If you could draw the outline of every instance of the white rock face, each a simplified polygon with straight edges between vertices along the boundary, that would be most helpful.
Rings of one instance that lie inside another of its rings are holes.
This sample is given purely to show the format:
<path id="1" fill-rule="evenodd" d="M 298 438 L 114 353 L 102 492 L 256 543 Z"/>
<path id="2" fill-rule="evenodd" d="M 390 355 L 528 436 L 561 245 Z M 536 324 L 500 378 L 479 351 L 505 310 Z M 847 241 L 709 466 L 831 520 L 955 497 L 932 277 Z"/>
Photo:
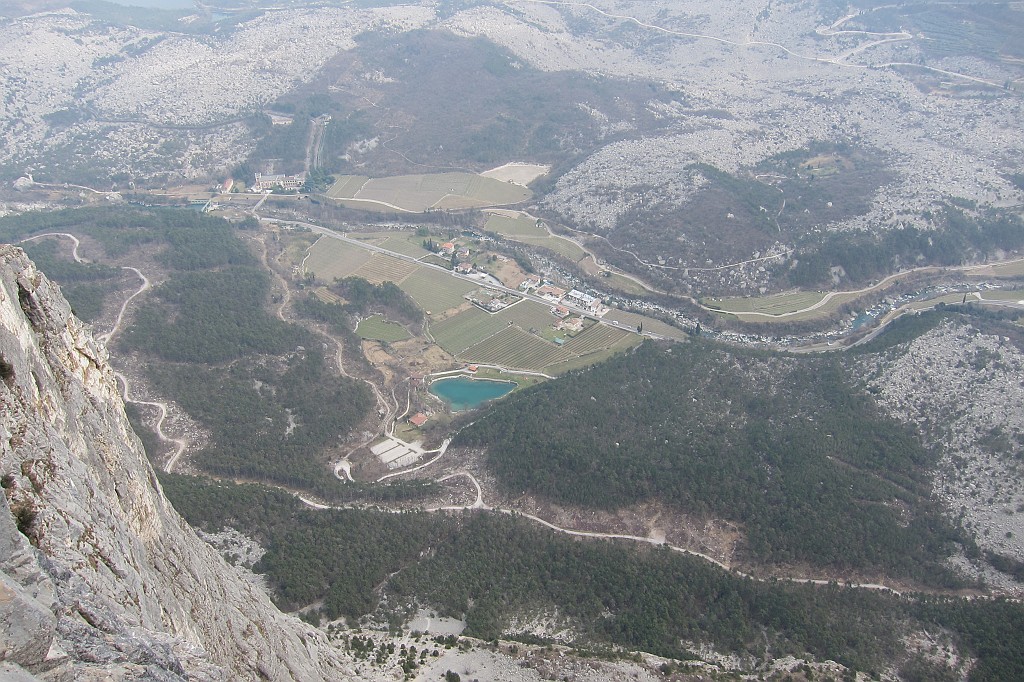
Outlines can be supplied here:
<path id="1" fill-rule="evenodd" d="M 344 679 L 351 676 L 320 632 L 280 613 L 258 587 L 247 582 L 191 530 L 169 504 L 125 416 L 104 348 L 72 314 L 59 289 L 38 272 L 20 249 L 0 245 L 0 469 L 4 495 L 0 512 L 0 655 L 14 675 L 26 671 L 44 679 L 246 679 L 297 680 Z"/>
<path id="2" fill-rule="evenodd" d="M 897 418 L 918 428 L 928 441 L 941 448 L 943 454 L 934 483 L 935 493 L 952 517 L 962 516 L 965 527 L 973 533 L 980 547 L 1022 561 L 1024 556 L 1024 477 L 1020 458 L 1024 437 L 1024 352 L 1008 338 L 980 333 L 969 325 L 946 323 L 877 361 L 869 383 L 878 393 L 881 403 Z M 1015 584 L 1010 591 L 1019 592 L 1021 586 Z"/>

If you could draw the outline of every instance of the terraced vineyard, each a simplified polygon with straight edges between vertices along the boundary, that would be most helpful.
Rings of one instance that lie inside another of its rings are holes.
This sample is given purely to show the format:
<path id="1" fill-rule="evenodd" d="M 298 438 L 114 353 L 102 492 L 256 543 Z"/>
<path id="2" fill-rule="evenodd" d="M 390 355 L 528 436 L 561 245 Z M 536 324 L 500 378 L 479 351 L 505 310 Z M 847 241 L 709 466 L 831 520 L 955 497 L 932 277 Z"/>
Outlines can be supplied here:
<path id="1" fill-rule="evenodd" d="M 473 307 L 437 324 L 432 326 L 431 332 L 437 343 L 450 353 L 458 355 L 473 345 L 477 344 L 507 327 L 510 323 L 497 315 L 491 315 L 476 307 Z"/>
<path id="2" fill-rule="evenodd" d="M 510 326 L 460 354 L 465 360 L 485 364 L 493 364 L 505 367 L 539 371 L 549 365 L 567 360 L 572 356 L 569 352 L 515 326 Z"/>
<path id="3" fill-rule="evenodd" d="M 453 277 L 446 273 L 430 268 L 422 267 L 411 274 L 398 285 L 425 311 L 434 315 L 440 314 L 465 302 L 463 297 L 468 293 L 479 288 L 479 286 Z"/>
<path id="4" fill-rule="evenodd" d="M 421 266 L 396 258 L 380 254 L 374 254 L 370 260 L 352 274 L 355 276 L 360 277 L 374 284 L 380 284 L 386 281 L 390 281 L 399 284 Z"/>

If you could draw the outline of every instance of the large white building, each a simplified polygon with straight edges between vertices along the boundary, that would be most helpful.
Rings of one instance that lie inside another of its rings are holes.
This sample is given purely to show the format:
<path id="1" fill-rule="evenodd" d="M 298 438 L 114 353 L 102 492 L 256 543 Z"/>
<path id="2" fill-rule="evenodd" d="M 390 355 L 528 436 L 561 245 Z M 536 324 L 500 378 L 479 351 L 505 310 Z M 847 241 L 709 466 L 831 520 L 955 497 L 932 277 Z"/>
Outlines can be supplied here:
<path id="1" fill-rule="evenodd" d="M 257 172 L 255 175 L 255 183 L 253 187 L 254 191 L 269 191 L 276 188 L 287 189 L 298 189 L 306 182 L 306 175 L 304 172 L 296 175 L 289 175 L 277 174 L 267 175 Z"/>
<path id="2" fill-rule="evenodd" d="M 575 289 L 571 289 L 565 296 L 563 300 L 577 307 L 592 311 L 597 311 L 600 307 L 601 302 L 599 298 L 590 295 Z"/>

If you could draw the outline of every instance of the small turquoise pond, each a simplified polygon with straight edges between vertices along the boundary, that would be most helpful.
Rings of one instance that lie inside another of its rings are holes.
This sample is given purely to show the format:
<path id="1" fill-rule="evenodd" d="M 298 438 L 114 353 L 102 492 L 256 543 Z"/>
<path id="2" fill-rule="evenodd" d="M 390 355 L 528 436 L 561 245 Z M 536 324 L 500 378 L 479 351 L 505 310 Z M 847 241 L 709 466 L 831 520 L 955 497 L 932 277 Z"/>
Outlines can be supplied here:
<path id="1" fill-rule="evenodd" d="M 454 377 L 435 381 L 430 384 L 429 391 L 449 404 L 454 412 L 473 409 L 485 402 L 505 396 L 517 386 L 515 382 L 475 379 L 464 377 Z"/>

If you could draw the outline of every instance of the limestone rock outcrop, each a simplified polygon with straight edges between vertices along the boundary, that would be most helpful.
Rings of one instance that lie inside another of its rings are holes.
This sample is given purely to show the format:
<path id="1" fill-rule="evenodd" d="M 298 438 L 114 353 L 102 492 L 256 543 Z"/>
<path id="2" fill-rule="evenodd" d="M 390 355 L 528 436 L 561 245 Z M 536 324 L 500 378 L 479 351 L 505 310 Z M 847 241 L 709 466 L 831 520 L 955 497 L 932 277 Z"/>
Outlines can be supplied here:
<path id="1" fill-rule="evenodd" d="M 166 500 L 139 440 L 129 426 L 105 349 L 75 317 L 57 287 L 43 276 L 19 248 L 0 244 L 0 483 L 0 677 L 14 679 L 76 680 L 89 679 L 219 680 L 223 679 L 312 680 L 349 678 L 349 671 L 320 632 L 277 610 L 261 590 L 247 581 L 192 531 Z"/>

